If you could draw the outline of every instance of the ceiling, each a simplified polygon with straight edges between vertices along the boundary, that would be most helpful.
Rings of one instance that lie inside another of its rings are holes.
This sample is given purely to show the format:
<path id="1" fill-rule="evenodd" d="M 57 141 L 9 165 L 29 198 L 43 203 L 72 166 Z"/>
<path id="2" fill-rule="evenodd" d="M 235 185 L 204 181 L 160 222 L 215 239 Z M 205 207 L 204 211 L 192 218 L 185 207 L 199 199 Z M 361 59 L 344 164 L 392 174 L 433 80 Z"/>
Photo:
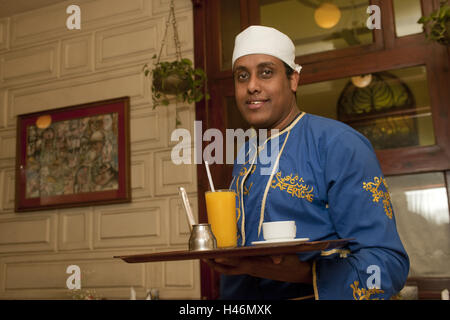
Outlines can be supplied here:
<path id="1" fill-rule="evenodd" d="M 46 6 L 66 1 L 67 0 L 0 0 L 0 18 L 10 16 L 27 11 L 40 8 Z"/>

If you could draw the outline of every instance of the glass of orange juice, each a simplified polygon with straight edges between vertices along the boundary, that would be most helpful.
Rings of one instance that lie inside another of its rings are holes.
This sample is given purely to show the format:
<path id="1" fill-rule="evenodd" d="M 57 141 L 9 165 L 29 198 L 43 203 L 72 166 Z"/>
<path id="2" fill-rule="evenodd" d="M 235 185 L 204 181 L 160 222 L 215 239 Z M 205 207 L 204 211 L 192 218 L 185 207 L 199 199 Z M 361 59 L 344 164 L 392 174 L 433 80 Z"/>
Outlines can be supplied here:
<path id="1" fill-rule="evenodd" d="M 215 192 L 209 191 L 205 193 L 208 221 L 211 226 L 214 235 L 217 241 L 217 248 L 236 247 L 237 245 L 237 232 L 236 209 L 236 194 L 233 190 L 223 189 L 221 190 L 216 190 Z"/>

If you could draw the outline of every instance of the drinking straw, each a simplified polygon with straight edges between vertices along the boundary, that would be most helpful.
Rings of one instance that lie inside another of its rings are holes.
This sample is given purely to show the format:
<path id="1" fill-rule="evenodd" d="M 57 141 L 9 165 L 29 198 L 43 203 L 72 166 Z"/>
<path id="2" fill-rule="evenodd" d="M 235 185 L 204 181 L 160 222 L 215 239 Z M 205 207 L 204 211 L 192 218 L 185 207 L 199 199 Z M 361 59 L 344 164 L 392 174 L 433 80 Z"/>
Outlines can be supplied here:
<path id="1" fill-rule="evenodd" d="M 182 199 L 185 212 L 187 216 L 190 228 L 192 231 L 192 226 L 196 224 L 195 221 L 190 204 L 188 199 L 187 194 L 184 188 L 183 187 L 179 187 L 179 192 Z"/>
<path id="2" fill-rule="evenodd" d="M 208 162 L 206 160 L 205 163 L 207 174 L 209 181 L 210 187 L 212 192 L 216 192 L 215 191 L 211 175 Z"/>

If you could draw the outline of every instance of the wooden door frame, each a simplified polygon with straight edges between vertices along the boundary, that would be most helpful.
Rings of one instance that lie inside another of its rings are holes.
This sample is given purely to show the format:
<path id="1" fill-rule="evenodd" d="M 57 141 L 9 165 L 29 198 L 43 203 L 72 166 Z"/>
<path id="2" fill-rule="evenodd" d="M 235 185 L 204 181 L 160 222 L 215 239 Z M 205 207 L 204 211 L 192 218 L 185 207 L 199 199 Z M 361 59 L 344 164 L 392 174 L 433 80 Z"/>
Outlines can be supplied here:
<path id="1" fill-rule="evenodd" d="M 450 114 L 449 110 L 450 96 L 450 68 L 449 63 L 450 49 L 426 40 L 423 33 L 399 38 L 395 36 L 394 14 L 392 0 L 370 0 L 370 3 L 379 5 L 382 13 L 382 30 L 374 30 L 374 43 L 369 45 L 297 57 L 295 61 L 303 66 L 300 84 L 305 84 L 336 79 L 361 74 L 423 65 L 427 67 L 428 84 L 432 110 L 432 119 L 435 131 L 436 144 L 432 146 L 400 148 L 376 151 L 384 174 L 388 176 L 423 172 L 444 171 L 450 169 Z M 207 89 L 211 95 L 211 100 L 196 102 L 196 121 L 202 121 L 203 132 L 209 128 L 217 128 L 223 132 L 226 128 L 226 106 L 223 97 L 230 94 L 231 70 L 222 71 L 219 59 L 221 55 L 219 0 L 192 0 L 194 20 L 194 63 L 205 70 L 208 76 Z M 202 298 L 216 300 L 219 296 L 218 287 L 219 277 L 207 265 L 201 262 L 201 286 Z M 203 163 L 197 165 L 199 222 L 207 222 L 204 194 L 210 187 Z M 241 29 L 258 22 L 257 0 L 240 0 L 241 10 Z M 215 181 L 224 182 L 227 178 L 222 165 L 212 165 L 211 172 Z M 439 7 L 439 0 L 421 0 L 424 14 L 428 14 Z M 202 150 L 207 145 L 203 141 Z"/>

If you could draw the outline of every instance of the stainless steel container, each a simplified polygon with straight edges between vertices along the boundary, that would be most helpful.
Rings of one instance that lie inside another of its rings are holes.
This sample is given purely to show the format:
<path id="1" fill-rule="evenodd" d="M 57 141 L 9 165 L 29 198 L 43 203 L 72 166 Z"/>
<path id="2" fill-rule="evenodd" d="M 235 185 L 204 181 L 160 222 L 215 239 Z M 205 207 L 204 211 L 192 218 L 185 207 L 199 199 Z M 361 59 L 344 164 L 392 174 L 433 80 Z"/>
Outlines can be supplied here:
<path id="1" fill-rule="evenodd" d="M 189 250 L 193 251 L 208 250 L 212 250 L 217 248 L 217 242 L 215 237 L 211 229 L 211 225 L 206 223 L 201 224 L 196 224 L 191 227 L 193 227 L 191 233 L 189 241 Z"/>

